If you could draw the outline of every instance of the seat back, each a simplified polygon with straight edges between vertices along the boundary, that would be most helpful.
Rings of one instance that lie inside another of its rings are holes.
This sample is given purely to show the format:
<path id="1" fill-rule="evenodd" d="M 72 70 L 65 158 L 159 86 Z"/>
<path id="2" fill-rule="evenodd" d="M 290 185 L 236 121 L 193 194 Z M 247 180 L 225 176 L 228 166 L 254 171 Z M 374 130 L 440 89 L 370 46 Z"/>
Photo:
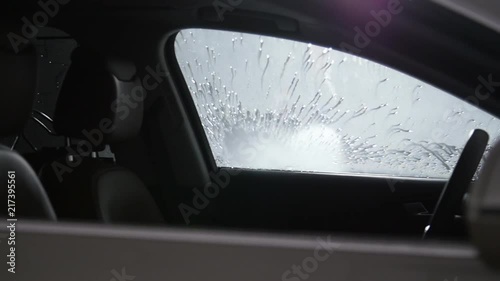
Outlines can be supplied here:
<path id="1" fill-rule="evenodd" d="M 161 223 L 163 219 L 160 211 L 144 183 L 130 170 L 98 158 L 98 152 L 108 145 L 129 140 L 138 134 L 142 125 L 144 90 L 136 76 L 135 66 L 127 61 L 115 58 L 107 58 L 92 50 L 80 47 L 73 52 L 72 63 L 62 87 L 57 103 L 54 119 L 54 127 L 57 133 L 72 139 L 76 145 L 69 147 L 67 155 L 51 163 L 47 163 L 41 173 L 44 180 L 50 187 L 49 193 L 54 202 L 57 212 L 64 218 L 87 220 L 101 220 L 108 223 Z"/>
<path id="2" fill-rule="evenodd" d="M 32 46 L 22 50 L 17 54 L 4 46 L 0 50 L 0 90 L 0 138 L 18 135 L 22 132 L 25 122 L 30 117 L 36 86 L 36 55 Z M 56 220 L 56 216 L 48 197 L 38 177 L 26 160 L 11 148 L 0 145 L 0 183 L 9 185 L 0 187 L 0 199 L 7 200 L 8 206 L 0 208 L 0 216 L 12 218 L 22 217 L 42 219 Z M 0 33 L 1 37 L 5 35 Z"/>
<path id="3" fill-rule="evenodd" d="M 468 199 L 467 218 L 469 226 L 469 232 L 473 242 L 478 249 L 483 259 L 491 265 L 500 268 L 500 244 L 498 239 L 500 236 L 500 142 L 497 142 L 489 152 L 484 162 L 479 174 L 476 182 Z"/>
<path id="4" fill-rule="evenodd" d="M 0 209 L 0 216 L 12 218 L 30 218 L 56 220 L 56 216 L 48 197 L 41 183 L 36 174 L 28 163 L 16 152 L 7 147 L 0 145 L 0 182 L 9 184 L 0 189 L 0 197 L 7 200 L 8 205 Z"/>

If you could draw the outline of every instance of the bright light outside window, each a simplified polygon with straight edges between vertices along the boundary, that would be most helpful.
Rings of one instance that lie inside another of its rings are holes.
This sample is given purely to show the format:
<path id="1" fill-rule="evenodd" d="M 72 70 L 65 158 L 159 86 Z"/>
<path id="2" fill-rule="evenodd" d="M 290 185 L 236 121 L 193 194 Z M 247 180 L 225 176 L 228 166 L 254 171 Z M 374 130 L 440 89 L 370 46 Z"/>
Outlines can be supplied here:
<path id="1" fill-rule="evenodd" d="M 177 58 L 193 99 L 218 166 L 255 169 L 284 170 L 317 173 L 377 175 L 428 178 L 449 178 L 472 129 L 483 128 L 495 140 L 499 134 L 500 124 L 498 119 L 434 87 L 400 72 L 371 61 L 332 49 L 299 42 L 264 36 L 203 29 L 191 29 L 180 32 L 176 39 L 175 48 Z"/>

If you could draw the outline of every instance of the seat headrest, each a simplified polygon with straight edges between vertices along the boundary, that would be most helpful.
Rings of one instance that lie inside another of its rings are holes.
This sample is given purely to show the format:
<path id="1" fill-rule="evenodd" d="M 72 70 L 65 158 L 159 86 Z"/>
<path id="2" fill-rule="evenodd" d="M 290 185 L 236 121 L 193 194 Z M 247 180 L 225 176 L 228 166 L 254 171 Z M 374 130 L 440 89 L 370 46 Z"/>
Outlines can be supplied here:
<path id="1" fill-rule="evenodd" d="M 57 102 L 54 119 L 54 127 L 57 133 L 65 136 L 87 140 L 92 136 L 99 139 L 98 135 L 102 136 L 102 143 L 98 145 L 124 141 L 138 134 L 142 124 L 143 112 L 143 103 L 145 96 L 145 91 L 136 75 L 136 69 L 134 64 L 118 58 L 111 58 L 105 57 L 95 51 L 80 46 L 72 53 L 72 62 L 63 84 Z"/>
<path id="2" fill-rule="evenodd" d="M 0 48 L 0 96 L 1 100 L 0 105 L 0 137 L 14 135 L 20 133 L 26 121 L 30 116 L 33 104 L 34 94 L 36 90 L 37 78 L 37 59 L 34 47 L 31 46 L 24 49 L 16 54 L 13 50 L 8 50 L 4 48 Z"/>
<path id="3" fill-rule="evenodd" d="M 17 152 L 13 151 L 6 147 L 0 145 L 0 180 L 4 183 L 9 183 L 9 186 L 15 187 L 14 193 L 9 190 L 6 185 L 0 188 L 0 196 L 6 200 L 10 194 L 14 194 L 15 202 L 15 217 L 56 220 L 56 216 L 51 203 L 41 183 L 36 174 L 31 167 Z M 9 217 L 10 215 L 8 208 L 0 208 L 0 217 Z"/>

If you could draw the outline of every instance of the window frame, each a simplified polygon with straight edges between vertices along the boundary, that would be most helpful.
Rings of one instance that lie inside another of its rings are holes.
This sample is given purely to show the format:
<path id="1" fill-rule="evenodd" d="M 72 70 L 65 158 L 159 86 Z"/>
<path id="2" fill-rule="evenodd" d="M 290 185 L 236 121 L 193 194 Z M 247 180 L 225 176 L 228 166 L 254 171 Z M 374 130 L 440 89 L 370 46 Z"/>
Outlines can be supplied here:
<path id="1" fill-rule="evenodd" d="M 170 71 L 170 75 L 172 76 L 172 87 L 176 89 L 182 105 L 186 111 L 186 115 L 195 135 L 196 142 L 200 147 L 201 152 L 204 158 L 204 162 L 209 171 L 214 172 L 219 171 L 220 167 L 217 166 L 214 155 L 210 146 L 208 138 L 203 128 L 202 122 L 198 115 L 195 103 L 190 93 L 186 82 L 175 53 L 175 42 L 177 37 L 182 30 L 188 29 L 194 27 L 186 27 L 188 28 L 179 29 L 175 31 L 169 36 L 165 45 L 164 53 L 165 55 L 166 64 Z"/>
<path id="2" fill-rule="evenodd" d="M 326 48 L 330 48 L 336 51 L 345 53 L 385 66 L 410 77 L 428 84 L 466 103 L 459 95 L 453 94 L 447 89 L 426 80 L 419 75 L 415 75 L 409 72 L 404 71 L 393 65 L 389 65 L 378 60 L 372 57 L 361 54 L 353 54 L 340 49 L 336 46 L 319 43 L 315 40 L 305 40 L 304 38 L 291 36 L 291 33 L 261 32 L 256 32 L 242 29 L 217 26 L 213 27 L 199 26 L 185 26 L 177 29 L 169 35 L 164 49 L 166 62 L 172 76 L 175 89 L 178 91 L 183 106 L 186 110 L 190 123 L 194 130 L 196 141 L 200 146 L 206 165 L 210 172 L 217 172 L 223 169 L 230 169 L 246 171 L 284 173 L 315 175 L 324 175 L 336 177 L 371 178 L 384 178 L 389 181 L 396 180 L 406 181 L 439 182 L 446 183 L 449 178 L 425 177 L 397 176 L 393 176 L 385 174 L 378 174 L 343 172 L 300 171 L 275 169 L 257 169 L 241 167 L 219 167 L 217 164 L 207 136 L 202 124 L 195 102 L 189 90 L 184 74 L 183 74 L 175 52 L 175 41 L 180 32 L 191 29 L 199 29 L 250 34 L 260 36 L 265 36 L 294 41 L 306 44 L 313 44 L 319 47 Z M 476 108 L 495 117 L 500 119 L 500 115 L 490 111 L 478 105 L 470 104 Z M 374 41 L 373 45 L 378 45 Z"/>

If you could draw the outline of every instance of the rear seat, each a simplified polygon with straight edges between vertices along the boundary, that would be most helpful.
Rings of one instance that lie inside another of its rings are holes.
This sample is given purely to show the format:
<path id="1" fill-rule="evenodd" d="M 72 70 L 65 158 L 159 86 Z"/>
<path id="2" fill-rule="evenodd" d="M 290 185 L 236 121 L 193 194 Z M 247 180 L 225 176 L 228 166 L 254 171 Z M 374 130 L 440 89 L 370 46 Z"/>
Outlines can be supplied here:
<path id="1" fill-rule="evenodd" d="M 0 44 L 0 100 L 0 138 L 21 134 L 25 123 L 30 116 L 36 87 L 36 55 L 32 46 L 27 46 L 17 54 L 6 45 Z M 0 145 L 0 187 L 0 197 L 2 201 L 11 205 L 12 209 L 8 209 L 7 204 L 0 207 L 0 216 L 12 218 L 26 218 L 56 220 L 56 215 L 45 191 L 35 172 L 23 157 L 9 147 Z M 1 38 L 6 38 L 6 34 L 0 33 Z M 9 189 L 7 183 L 12 187 Z"/>
<path id="2" fill-rule="evenodd" d="M 101 220 L 107 223 L 163 223 L 163 218 L 153 198 L 142 181 L 132 171 L 98 157 L 96 152 L 101 151 L 105 146 L 128 140 L 138 134 L 142 125 L 144 93 L 136 76 L 136 70 L 134 65 L 123 60 L 106 58 L 94 51 L 80 47 L 73 52 L 71 65 L 64 82 L 57 103 L 54 119 L 54 127 L 57 133 L 76 141 L 76 146 L 69 144 L 67 148 L 71 152 L 55 161 L 45 165 L 40 174 L 57 211 L 61 218 L 87 220 Z"/>

